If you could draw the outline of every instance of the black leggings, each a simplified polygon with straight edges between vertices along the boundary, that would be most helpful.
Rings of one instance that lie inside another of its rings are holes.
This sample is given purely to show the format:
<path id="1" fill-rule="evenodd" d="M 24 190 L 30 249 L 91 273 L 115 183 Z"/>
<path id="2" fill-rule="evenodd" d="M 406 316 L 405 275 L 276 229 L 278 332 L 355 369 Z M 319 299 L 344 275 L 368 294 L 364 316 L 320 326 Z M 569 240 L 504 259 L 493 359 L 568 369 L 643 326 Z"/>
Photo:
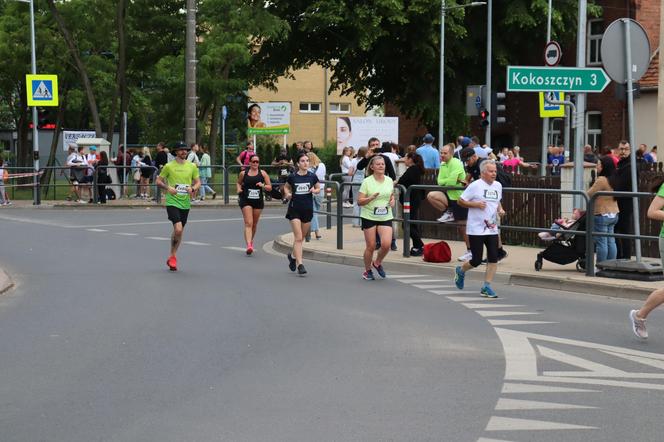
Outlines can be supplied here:
<path id="1" fill-rule="evenodd" d="M 472 258 L 470 261 L 470 266 L 477 267 L 482 263 L 484 245 L 486 246 L 487 252 L 487 259 L 488 263 L 498 263 L 498 242 L 499 235 L 468 235 L 468 239 L 470 244 L 470 249 L 472 253 Z"/>

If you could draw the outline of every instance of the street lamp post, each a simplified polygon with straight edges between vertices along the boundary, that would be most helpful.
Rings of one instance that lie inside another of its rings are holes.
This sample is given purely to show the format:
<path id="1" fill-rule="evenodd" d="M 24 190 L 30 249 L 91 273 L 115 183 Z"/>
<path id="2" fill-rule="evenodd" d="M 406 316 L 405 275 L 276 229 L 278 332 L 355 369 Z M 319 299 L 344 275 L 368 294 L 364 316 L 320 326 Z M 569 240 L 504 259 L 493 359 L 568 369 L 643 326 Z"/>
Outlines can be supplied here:
<path id="1" fill-rule="evenodd" d="M 444 142 L 444 63 L 445 55 L 444 51 L 445 43 L 444 45 L 445 37 L 445 15 L 448 10 L 459 9 L 468 7 L 486 5 L 484 1 L 473 2 L 463 5 L 456 5 L 448 7 L 445 6 L 445 0 L 441 0 L 441 39 L 440 50 L 441 58 L 440 56 L 439 101 L 439 123 L 438 144 L 440 148 Z"/>
<path id="2" fill-rule="evenodd" d="M 39 205 L 40 203 L 39 174 L 39 148 L 38 125 L 38 116 L 37 107 L 33 106 L 32 110 L 33 132 L 33 163 L 35 175 L 33 179 L 33 205 Z M 30 7 L 30 18 L 31 40 L 31 74 L 37 75 L 36 54 L 35 31 L 34 9 L 33 0 L 16 0 L 25 3 L 29 3 Z"/>

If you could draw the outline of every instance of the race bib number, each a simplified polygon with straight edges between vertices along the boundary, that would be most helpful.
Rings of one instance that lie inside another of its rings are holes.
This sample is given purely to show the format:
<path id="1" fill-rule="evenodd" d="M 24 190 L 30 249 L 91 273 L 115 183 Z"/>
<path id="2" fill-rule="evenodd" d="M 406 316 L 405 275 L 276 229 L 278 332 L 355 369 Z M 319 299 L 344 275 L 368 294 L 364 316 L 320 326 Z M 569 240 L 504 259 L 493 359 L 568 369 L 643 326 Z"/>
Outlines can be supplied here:
<path id="1" fill-rule="evenodd" d="M 289 174 L 288 169 L 281 169 L 280 174 L 281 176 L 285 176 Z"/>
<path id="2" fill-rule="evenodd" d="M 310 189 L 310 184 L 308 183 L 298 183 L 296 186 L 296 191 L 295 193 L 299 195 L 306 194 L 308 194 Z"/>
<path id="3" fill-rule="evenodd" d="M 379 216 L 383 216 L 388 214 L 388 208 L 386 207 L 375 207 L 374 210 L 374 215 Z"/>
<path id="4" fill-rule="evenodd" d="M 498 191 L 493 189 L 486 189 L 484 192 L 484 196 L 485 200 L 496 201 L 498 200 Z"/>
<path id="5" fill-rule="evenodd" d="M 260 197 L 260 189 L 248 189 L 248 199 L 259 199 Z"/>
<path id="6" fill-rule="evenodd" d="M 189 192 L 189 186 L 184 184 L 177 184 L 175 187 L 177 194 L 180 195 L 188 194 Z"/>

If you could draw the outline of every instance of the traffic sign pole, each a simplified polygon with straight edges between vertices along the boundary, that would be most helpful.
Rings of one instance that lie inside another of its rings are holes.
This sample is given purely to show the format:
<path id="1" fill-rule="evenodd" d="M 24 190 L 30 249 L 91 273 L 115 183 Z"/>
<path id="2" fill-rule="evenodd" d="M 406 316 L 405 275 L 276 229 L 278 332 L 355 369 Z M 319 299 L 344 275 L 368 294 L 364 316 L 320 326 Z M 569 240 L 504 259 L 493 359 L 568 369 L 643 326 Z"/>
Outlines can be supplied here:
<path id="1" fill-rule="evenodd" d="M 630 156 L 631 170 L 632 192 L 638 192 L 638 185 L 636 171 L 636 147 L 634 133 L 634 110 L 633 89 L 632 58 L 630 28 L 630 19 L 622 19 L 624 27 L 624 31 L 625 51 L 626 55 L 625 60 L 626 82 L 628 114 L 629 139 L 631 150 Z M 634 234 L 640 236 L 639 209 L 639 202 L 637 197 L 633 197 L 633 210 Z M 639 239 L 635 239 L 635 247 L 636 261 L 641 262 L 641 244 Z"/>
<path id="2" fill-rule="evenodd" d="M 37 106 L 33 106 L 32 112 L 33 128 L 33 164 L 35 175 L 33 183 L 33 205 L 40 205 L 39 170 L 39 147 L 38 124 L 38 117 Z M 30 0 L 30 13 L 31 35 L 31 71 L 32 75 L 36 75 L 37 71 L 36 58 L 35 28 L 34 9 L 34 5 L 33 0 Z"/>

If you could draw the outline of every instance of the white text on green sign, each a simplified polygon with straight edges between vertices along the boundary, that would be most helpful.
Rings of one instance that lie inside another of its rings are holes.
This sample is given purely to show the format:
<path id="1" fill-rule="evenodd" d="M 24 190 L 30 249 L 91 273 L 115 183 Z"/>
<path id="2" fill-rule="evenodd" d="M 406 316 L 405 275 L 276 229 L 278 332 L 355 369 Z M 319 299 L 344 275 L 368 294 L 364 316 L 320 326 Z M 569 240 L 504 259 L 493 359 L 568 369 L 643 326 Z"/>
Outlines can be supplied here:
<path id="1" fill-rule="evenodd" d="M 536 67 L 528 66 L 507 66 L 507 90 L 511 92 L 537 92 L 550 91 L 599 93 L 605 89 L 610 80 L 601 68 Z"/>

